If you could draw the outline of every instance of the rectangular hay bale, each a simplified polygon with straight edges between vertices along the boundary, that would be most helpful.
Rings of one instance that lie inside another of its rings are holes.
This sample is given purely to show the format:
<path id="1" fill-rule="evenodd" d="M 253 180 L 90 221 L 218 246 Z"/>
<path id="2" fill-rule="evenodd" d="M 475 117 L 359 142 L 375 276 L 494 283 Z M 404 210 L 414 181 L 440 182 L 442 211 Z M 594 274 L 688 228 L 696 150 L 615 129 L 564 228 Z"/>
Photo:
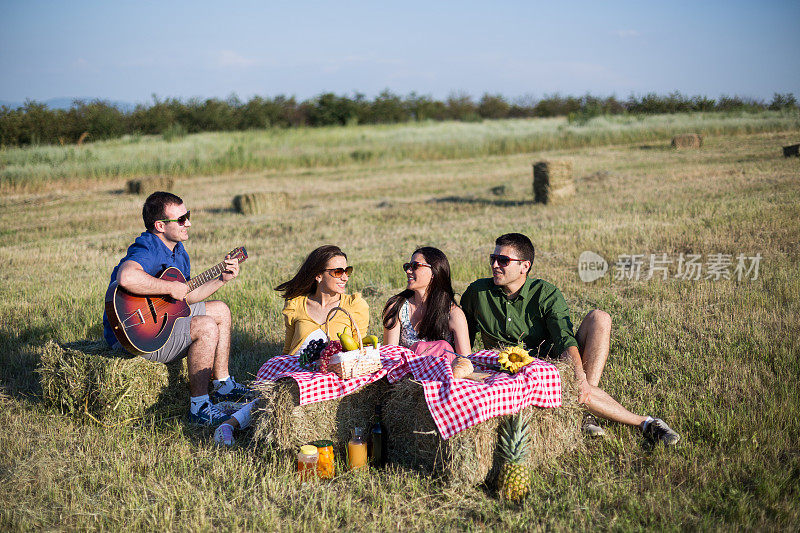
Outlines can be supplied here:
<path id="1" fill-rule="evenodd" d="M 800 144 L 796 144 L 792 145 L 782 147 L 784 157 L 800 157 Z"/>
<path id="2" fill-rule="evenodd" d="M 563 199 L 574 195 L 576 191 L 572 171 L 572 163 L 569 161 L 540 161 L 533 164 L 533 187 L 534 201 L 537 203 L 542 203 L 546 204 L 558 199 Z"/>
<path id="3" fill-rule="evenodd" d="M 52 340 L 40 348 L 40 362 L 37 372 L 40 378 L 44 403 L 74 416 L 90 416 L 102 421 L 120 421 L 148 416 L 164 417 L 186 412 L 189 393 L 186 365 L 182 360 L 168 365 L 148 361 L 140 357 L 112 352 L 103 341 L 96 342 L 86 341 L 60 345 Z"/>
<path id="4" fill-rule="evenodd" d="M 353 393 L 342 398 L 303 405 L 299 405 L 299 388 L 294 380 L 287 378 L 272 382 L 267 382 L 256 385 L 261 394 L 262 400 L 259 404 L 258 414 L 254 419 L 254 439 L 271 445 L 287 456 L 296 454 L 300 446 L 316 440 L 330 440 L 334 442 L 339 453 L 343 452 L 351 436 L 352 427 L 364 427 L 366 432 L 374 424 L 376 407 L 383 402 L 390 386 L 386 378 L 372 383 Z"/>
<path id="5" fill-rule="evenodd" d="M 467 429 L 444 441 L 440 436 L 425 401 L 421 384 L 409 378 L 393 386 L 384 407 L 384 423 L 388 430 L 388 461 L 442 476 L 450 486 L 471 486 L 494 483 L 502 463 L 497 451 L 499 427 L 504 417 L 495 417 Z M 577 446 L 581 438 L 579 426 L 583 411 L 577 404 L 577 386 L 571 366 L 567 363 L 557 362 L 562 379 L 562 407 L 554 410 L 529 406 L 523 412 L 530 417 L 528 466 L 536 466 L 552 460 Z"/>
<path id="6" fill-rule="evenodd" d="M 253 193 L 238 195 L 233 198 L 233 208 L 238 212 L 245 215 L 262 214 L 272 211 L 281 210 L 286 203 L 286 195 L 281 193 L 263 192 Z"/>
<path id="7" fill-rule="evenodd" d="M 148 177 L 144 178 L 128 180 L 126 184 L 127 193 L 148 196 L 154 192 L 161 191 L 171 192 L 174 188 L 174 179 L 170 177 Z"/>
<path id="8" fill-rule="evenodd" d="M 697 149 L 702 147 L 703 139 L 701 135 L 694 133 L 690 133 L 684 134 L 677 135 L 672 138 L 671 145 L 674 148 L 692 148 Z"/>

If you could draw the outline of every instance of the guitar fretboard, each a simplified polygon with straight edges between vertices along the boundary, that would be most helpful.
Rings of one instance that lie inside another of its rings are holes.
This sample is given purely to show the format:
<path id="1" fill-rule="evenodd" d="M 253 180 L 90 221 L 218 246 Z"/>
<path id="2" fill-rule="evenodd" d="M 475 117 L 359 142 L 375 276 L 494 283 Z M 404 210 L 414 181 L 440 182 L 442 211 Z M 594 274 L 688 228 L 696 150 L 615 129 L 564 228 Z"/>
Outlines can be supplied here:
<path id="1" fill-rule="evenodd" d="M 221 262 L 213 267 L 190 279 L 187 283 L 190 292 L 200 286 L 210 281 L 219 277 L 225 270 L 225 263 Z"/>

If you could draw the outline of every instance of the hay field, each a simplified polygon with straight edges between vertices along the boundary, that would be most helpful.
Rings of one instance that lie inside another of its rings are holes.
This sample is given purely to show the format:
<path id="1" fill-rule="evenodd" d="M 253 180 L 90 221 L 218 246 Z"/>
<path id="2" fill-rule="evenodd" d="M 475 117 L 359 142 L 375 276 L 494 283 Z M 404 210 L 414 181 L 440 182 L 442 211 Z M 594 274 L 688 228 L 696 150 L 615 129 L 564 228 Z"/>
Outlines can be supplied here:
<path id="1" fill-rule="evenodd" d="M 239 279 L 216 294 L 233 308 L 233 373 L 246 380 L 282 345 L 281 301 L 271 287 L 288 278 L 310 249 L 327 242 L 342 246 L 356 270 L 350 282 L 354 290 L 370 289 L 371 333 L 379 333 L 377 316 L 385 300 L 403 285 L 401 266 L 415 246 L 429 244 L 442 248 L 451 260 L 456 291 L 488 273 L 487 260 L 495 236 L 510 230 L 528 233 L 538 249 L 534 273 L 562 288 L 577 325 L 588 310 L 599 306 L 614 318 L 611 354 L 601 385 L 632 410 L 664 417 L 684 438 L 675 449 L 647 448 L 635 430 L 609 423 L 605 439 L 587 442 L 535 473 L 531 497 L 521 506 L 506 505 L 481 489 L 456 491 L 427 476 L 397 468 L 360 477 L 342 476 L 329 484 L 300 489 L 288 466 L 246 440 L 232 451 L 214 448 L 209 433 L 187 426 L 181 416 L 140 420 L 108 428 L 43 407 L 36 367 L 43 347 L 52 339 L 65 344 L 100 338 L 102 301 L 110 271 L 140 230 L 141 198 L 124 192 L 127 177 L 137 177 L 134 163 L 122 161 L 119 141 L 91 144 L 89 153 L 113 173 L 40 159 L 62 148 L 0 151 L 5 175 L 33 186 L 7 187 L 0 199 L 0 478 L 0 529 L 225 530 L 317 530 L 334 527 L 350 530 L 573 529 L 750 529 L 797 530 L 800 525 L 800 404 L 797 400 L 800 233 L 800 159 L 782 157 L 780 146 L 798 142 L 800 116 L 753 118 L 749 126 L 711 134 L 702 129 L 708 118 L 687 116 L 670 128 L 671 117 L 631 140 L 614 136 L 619 125 L 593 121 L 597 142 L 493 153 L 488 150 L 439 152 L 439 137 L 419 126 L 360 127 L 303 134 L 303 144 L 274 145 L 292 165 L 209 172 L 165 140 L 142 138 L 149 151 L 193 171 L 176 174 L 176 189 L 192 211 L 191 239 L 187 242 L 195 274 L 219 261 L 232 247 L 246 245 L 250 256 Z M 664 253 L 676 262 L 680 254 L 762 256 L 756 280 L 612 279 L 619 255 Z M 578 193 L 568 205 L 532 204 L 532 161 L 571 159 Z M 203 158 L 202 143 L 240 146 L 243 160 L 261 161 L 247 147 L 271 141 L 274 131 L 188 136 L 184 141 Z M 231 208 L 234 195 L 261 192 L 285 194 L 288 202 L 269 212 L 243 216 Z M 592 284 L 578 278 L 578 256 L 589 249 L 612 263 L 610 274 Z M 490 126 L 502 133 L 503 123 L 453 125 L 448 138 L 480 138 Z M 702 150 L 669 149 L 671 136 L 689 131 L 705 133 Z M 508 121 L 508 135 L 520 140 L 549 121 Z M 369 148 L 394 155 L 377 158 L 351 156 L 360 139 Z M 393 140 L 415 138 L 414 149 L 403 154 Z M 302 153 L 320 154 L 309 166 L 302 165 Z M 346 135 L 346 149 L 326 140 Z M 504 195 L 490 192 L 503 184 Z"/>

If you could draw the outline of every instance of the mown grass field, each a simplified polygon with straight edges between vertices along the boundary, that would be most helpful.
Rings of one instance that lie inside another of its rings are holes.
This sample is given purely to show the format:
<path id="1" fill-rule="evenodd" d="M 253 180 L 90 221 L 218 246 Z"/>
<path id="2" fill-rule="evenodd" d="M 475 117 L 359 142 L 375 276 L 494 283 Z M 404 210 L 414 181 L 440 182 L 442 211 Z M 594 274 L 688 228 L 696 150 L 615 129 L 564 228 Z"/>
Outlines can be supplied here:
<path id="1" fill-rule="evenodd" d="M 707 116 L 658 117 L 628 136 L 615 122 L 596 120 L 577 133 L 562 120 L 340 128 L 330 130 L 197 135 L 168 143 L 155 137 L 82 146 L 0 150 L 3 195 L 0 199 L 0 505 L 2 530 L 110 529 L 115 530 L 376 530 L 759 529 L 795 531 L 800 527 L 800 404 L 797 400 L 800 232 L 800 159 L 781 157 L 780 146 L 800 142 L 800 116 L 768 114 L 724 119 L 709 132 Z M 322 243 L 340 244 L 357 270 L 350 283 L 355 290 L 370 289 L 371 333 L 380 333 L 378 316 L 385 300 L 403 285 L 402 264 L 417 245 L 432 244 L 449 254 L 457 292 L 488 272 L 486 257 L 499 233 L 518 230 L 531 236 L 538 251 L 533 273 L 561 287 L 577 325 L 592 308 L 608 310 L 614 320 L 611 355 L 600 385 L 633 411 L 664 417 L 684 438 L 674 449 L 648 448 L 636 430 L 608 423 L 606 439 L 583 442 L 575 451 L 535 473 L 531 496 L 521 505 L 504 504 L 483 488 L 454 490 L 427 476 L 397 468 L 360 477 L 344 475 L 327 484 L 301 489 L 288 466 L 244 438 L 234 450 L 217 450 L 206 432 L 187 425 L 182 417 L 139 421 L 108 428 L 43 407 L 36 370 L 39 348 L 49 339 L 66 342 L 100 338 L 102 302 L 110 271 L 140 230 L 142 198 L 123 193 L 125 179 L 182 164 L 175 189 L 192 211 L 191 237 L 187 244 L 195 274 L 219 261 L 228 250 L 243 244 L 251 255 L 239 279 L 216 294 L 231 306 L 234 315 L 233 370 L 238 378 L 252 377 L 266 358 L 276 354 L 283 339 L 282 302 L 271 288 L 289 277 L 309 251 Z M 613 280 L 613 263 L 620 254 L 664 254 L 676 262 L 680 254 L 762 255 L 758 279 Z M 531 162 L 549 158 L 572 160 L 579 194 L 567 205 L 532 204 Z M 242 216 L 231 209 L 233 195 L 261 191 L 286 193 L 287 205 L 267 214 Z M 588 249 L 612 262 L 612 271 L 600 281 L 585 284 L 578 278 L 578 256 Z M 701 150 L 670 150 L 671 134 L 699 130 L 708 134 Z M 244 163 L 221 168 L 191 163 L 232 147 Z M 292 162 L 269 166 L 266 145 L 273 157 Z M 503 196 L 489 190 L 505 184 Z"/>

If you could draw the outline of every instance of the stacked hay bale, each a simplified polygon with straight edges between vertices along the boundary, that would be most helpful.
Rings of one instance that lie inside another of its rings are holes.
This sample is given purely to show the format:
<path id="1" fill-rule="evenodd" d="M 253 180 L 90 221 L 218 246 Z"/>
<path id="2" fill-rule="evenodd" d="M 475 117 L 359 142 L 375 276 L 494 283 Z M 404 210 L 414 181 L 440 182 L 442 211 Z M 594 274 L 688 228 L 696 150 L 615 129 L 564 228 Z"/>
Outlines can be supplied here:
<path id="1" fill-rule="evenodd" d="M 147 415 L 161 417 L 185 412 L 189 392 L 186 365 L 181 361 L 168 365 L 148 361 L 140 357 L 128 356 L 109 351 L 104 342 L 88 342 L 72 343 L 62 346 L 52 341 L 40 348 L 40 364 L 37 371 L 40 376 L 43 399 L 46 404 L 66 413 L 81 417 L 88 416 L 101 421 L 116 422 L 142 417 Z"/>
<path id="2" fill-rule="evenodd" d="M 702 136 L 695 133 L 689 133 L 687 134 L 683 134 L 677 135 L 672 138 L 671 147 L 678 149 L 683 149 L 687 148 L 694 149 L 699 149 L 702 145 Z"/>
<path id="3" fill-rule="evenodd" d="M 419 469 L 442 476 L 450 486 L 472 486 L 484 483 L 494 484 L 502 464 L 497 452 L 499 428 L 504 417 L 496 417 L 469 428 L 445 440 L 440 437 L 424 399 L 422 385 L 409 378 L 394 386 L 387 399 L 384 409 L 384 420 L 389 438 L 388 457 L 391 462 Z M 570 364 L 558 362 L 558 366 L 562 380 L 562 407 L 554 409 L 529 407 L 522 411 L 530 418 L 530 433 L 529 456 L 526 463 L 533 467 L 554 459 L 577 446 L 581 437 L 579 426 L 583 410 L 577 406 L 577 386 Z"/>
<path id="4" fill-rule="evenodd" d="M 340 454 L 344 450 L 354 427 L 362 427 L 368 430 L 375 421 L 376 407 L 382 403 L 389 389 L 388 381 L 384 378 L 365 387 L 343 398 L 299 406 L 299 390 L 296 382 L 291 379 L 282 379 L 275 382 L 265 382 L 255 386 L 261 393 L 262 400 L 259 404 L 259 414 L 254 419 L 254 439 L 272 446 L 287 457 L 295 455 L 300 446 L 316 440 L 330 440 L 335 443 Z"/>
<path id="5" fill-rule="evenodd" d="M 233 208 L 238 212 L 245 215 L 262 214 L 274 211 L 281 210 L 286 205 L 287 197 L 284 193 L 261 192 L 259 193 L 253 193 L 238 195 L 233 198 Z"/>
<path id="6" fill-rule="evenodd" d="M 572 173 L 572 163 L 569 161 L 540 161 L 533 164 L 533 190 L 535 203 L 548 203 L 558 199 L 562 199 L 574 195 L 576 190 Z"/>
<path id="7" fill-rule="evenodd" d="M 171 192 L 174 188 L 174 179 L 170 177 L 144 177 L 146 178 L 135 179 L 127 181 L 126 188 L 128 193 L 148 196 L 154 192 L 159 191 L 164 191 Z"/>
<path id="8" fill-rule="evenodd" d="M 784 157 L 800 157 L 800 144 L 793 144 L 795 145 L 783 146 L 783 153 Z"/>

